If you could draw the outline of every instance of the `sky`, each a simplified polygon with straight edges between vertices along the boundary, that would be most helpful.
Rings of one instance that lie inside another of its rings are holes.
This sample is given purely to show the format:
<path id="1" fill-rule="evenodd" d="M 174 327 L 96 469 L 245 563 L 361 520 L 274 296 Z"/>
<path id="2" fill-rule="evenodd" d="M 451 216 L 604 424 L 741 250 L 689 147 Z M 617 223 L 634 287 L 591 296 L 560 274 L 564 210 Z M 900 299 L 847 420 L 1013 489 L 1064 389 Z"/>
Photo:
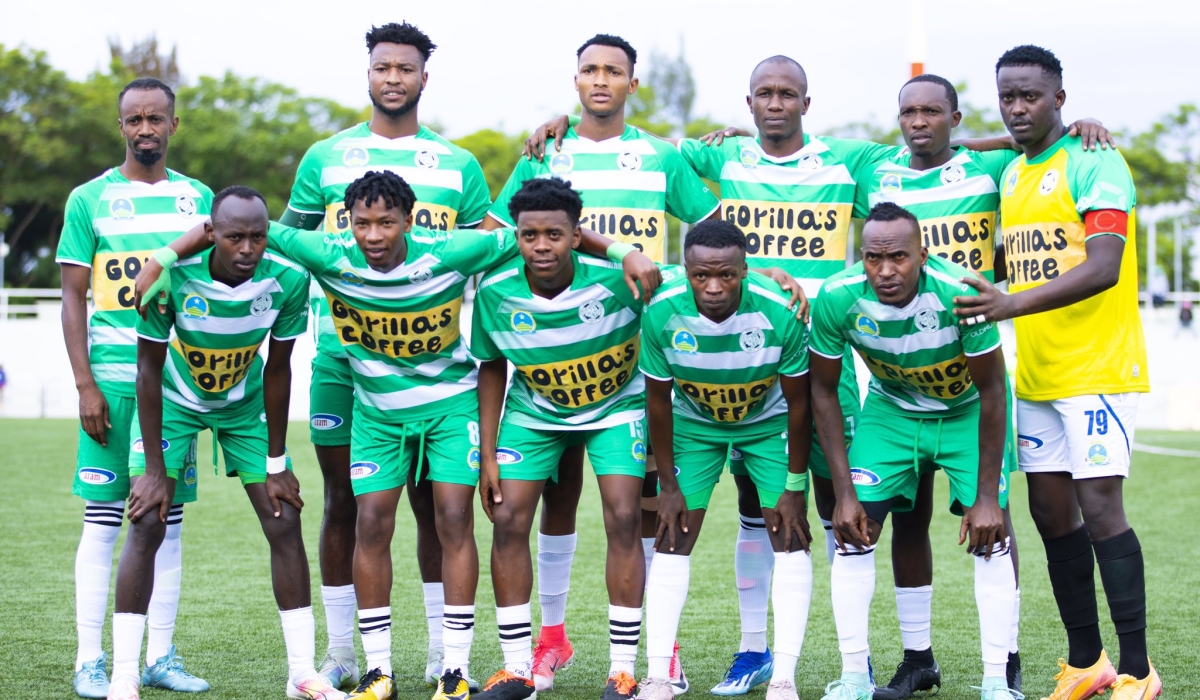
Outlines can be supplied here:
<path id="1" fill-rule="evenodd" d="M 421 120 L 438 123 L 452 139 L 485 127 L 514 132 L 530 130 L 554 114 L 571 110 L 578 102 L 572 83 L 578 45 L 597 32 L 620 34 L 638 50 L 641 68 L 654 52 L 673 56 L 683 49 L 698 86 L 695 113 L 730 125 L 753 126 L 745 102 L 749 73 L 760 59 L 776 54 L 790 55 L 806 66 L 812 103 L 804 127 L 810 134 L 850 122 L 893 123 L 898 89 L 909 76 L 909 3 L 914 0 L 727 2 L 656 0 L 608 0 L 602 3 L 455 0 L 419 3 L 292 0 L 288 2 L 211 1 L 124 5 L 75 0 L 32 2 L 3 1 L 0 44 L 44 50 L 53 64 L 77 79 L 108 65 L 108 37 L 118 37 L 126 44 L 156 34 L 162 47 L 176 46 L 184 77 L 221 74 L 228 70 L 289 85 L 306 95 L 328 97 L 351 106 L 367 105 L 365 32 L 372 24 L 408 20 L 429 34 L 438 47 L 428 64 L 429 81 L 420 106 Z M 1183 0 L 1092 0 L 1087 3 L 1058 0 L 1009 0 L 1001 4 L 964 0 L 923 0 L 926 35 L 925 70 L 968 85 L 964 102 L 994 107 L 994 62 L 1007 48 L 1029 42 L 1054 50 L 1064 65 L 1065 120 L 1093 116 L 1114 129 L 1140 131 L 1183 102 L 1200 103 L 1200 79 L 1195 76 L 1194 38 L 1200 35 L 1200 6 Z"/>

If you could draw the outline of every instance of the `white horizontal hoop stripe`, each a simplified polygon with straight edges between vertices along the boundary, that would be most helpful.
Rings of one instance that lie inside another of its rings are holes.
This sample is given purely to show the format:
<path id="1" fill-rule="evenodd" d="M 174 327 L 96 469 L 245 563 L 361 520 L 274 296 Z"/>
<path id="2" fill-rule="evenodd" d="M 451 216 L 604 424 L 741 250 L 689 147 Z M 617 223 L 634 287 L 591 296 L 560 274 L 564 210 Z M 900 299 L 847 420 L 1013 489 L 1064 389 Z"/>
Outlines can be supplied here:
<path id="1" fill-rule="evenodd" d="M 196 293 L 211 301 L 238 302 L 250 301 L 264 294 L 271 293 L 279 293 L 283 291 L 277 280 L 273 278 L 258 280 L 251 280 L 235 287 L 230 287 L 220 282 L 208 283 L 198 279 L 188 280 L 180 286 L 179 293 L 184 294 Z"/>
<path id="2" fill-rule="evenodd" d="M 462 192 L 462 172 L 457 170 L 440 170 L 390 165 L 369 165 L 363 166 L 334 166 L 321 169 L 321 188 L 351 183 L 371 171 L 389 171 L 401 177 L 407 182 L 414 182 L 426 186 L 442 188 Z"/>
<path id="3" fill-rule="evenodd" d="M 89 340 L 94 345 L 137 345 L 137 336 L 134 328 L 129 327 L 91 326 L 89 330 Z"/>
<path id="4" fill-rule="evenodd" d="M 436 276 L 423 284 L 411 284 L 387 286 L 371 285 L 350 285 L 337 276 L 321 275 L 320 282 L 344 298 L 351 299 L 361 298 L 366 299 L 393 300 L 407 299 L 427 296 L 442 292 L 464 281 L 465 277 L 456 271 L 451 270 Z M 357 268 L 355 272 L 363 272 Z"/>
<path id="5" fill-rule="evenodd" d="M 623 140 L 619 137 L 612 138 L 596 141 L 584 138 L 564 139 L 562 146 L 562 152 L 576 154 L 619 154 L 628 152 L 643 155 L 653 155 L 657 152 L 653 143 L 644 139 Z"/>
<path id="6" fill-rule="evenodd" d="M 93 376 L 96 381 L 111 382 L 135 382 L 137 372 L 135 363 L 97 363 L 91 365 L 91 369 Z"/>
<path id="7" fill-rule="evenodd" d="M 489 333 L 491 340 L 500 350 L 538 350 L 544 348 L 554 348 L 600 338 L 626 325 L 638 322 L 638 316 L 628 308 L 622 308 L 619 312 L 605 315 L 599 322 L 592 324 L 585 323 L 562 328 L 539 329 L 531 333 L 521 333 L 505 331 Z"/>
<path id="8" fill-rule="evenodd" d="M 613 296 L 612 291 L 599 284 L 592 284 L 579 289 L 566 289 L 554 298 L 547 298 L 534 295 L 530 298 L 518 298 L 509 297 L 501 303 L 500 308 L 502 312 L 519 309 L 536 313 L 550 313 L 574 309 L 590 301 L 601 301 Z"/>
<path id="9" fill-rule="evenodd" d="M 211 315 L 199 318 L 190 316 L 181 311 L 176 312 L 175 326 L 181 329 L 215 335 L 235 335 L 263 329 L 270 329 L 278 316 L 280 310 L 271 308 L 261 316 L 250 315 L 246 316 L 224 317 Z"/>
<path id="10" fill-rule="evenodd" d="M 723 166 L 720 176 L 721 180 L 761 184 L 792 186 L 855 185 L 855 180 L 847 168 L 841 164 L 825 166 L 810 170 L 793 167 L 773 166 L 761 162 L 751 169 L 738 162 L 728 160 Z"/>
<path id="11" fill-rule="evenodd" d="M 718 371 L 731 371 L 779 363 L 781 355 L 781 347 L 764 347 L 757 352 L 734 351 L 710 353 L 686 353 L 678 352 L 671 348 L 664 348 L 664 352 L 670 364 L 699 369 Z"/>
<path id="12" fill-rule="evenodd" d="M 457 382 L 440 382 L 433 385 L 416 387 L 397 391 L 380 393 L 370 392 L 359 386 L 355 393 L 356 397 L 368 406 L 384 411 L 409 409 L 434 403 L 475 389 L 477 385 L 477 370 L 473 369 L 469 373 Z"/>
<path id="13" fill-rule="evenodd" d="M 430 139 L 416 138 L 416 136 L 408 136 L 391 139 L 372 132 L 369 136 L 343 139 L 333 145 L 332 150 L 341 151 L 357 148 L 380 150 L 407 151 L 415 152 L 424 150 L 442 155 L 452 155 L 452 151 L 442 143 Z"/>
<path id="14" fill-rule="evenodd" d="M 664 290 L 661 289 L 655 293 L 651 300 L 650 305 L 653 305 L 665 300 L 669 299 L 684 293 L 690 292 L 690 287 L 686 286 L 682 286 Z"/>
<path id="15" fill-rule="evenodd" d="M 93 223 L 99 236 L 128 235 L 150 233 L 177 232 L 184 232 L 203 222 L 205 218 L 200 216 L 185 217 L 176 213 L 165 214 L 143 214 L 128 218 L 119 218 L 111 217 L 94 219 Z"/>
<path id="16" fill-rule="evenodd" d="M 368 378 L 382 378 L 402 376 L 423 376 L 433 378 L 439 376 L 445 369 L 471 361 L 465 346 L 459 342 L 450 357 L 440 357 L 431 361 L 414 365 L 410 367 L 392 364 L 379 360 L 363 360 L 353 356 L 349 357 L 351 368 L 355 373 Z"/>
<path id="17" fill-rule="evenodd" d="M 128 198 L 152 196 L 170 197 L 187 196 L 199 198 L 200 194 L 190 182 L 184 180 L 174 181 L 163 180 L 157 183 L 132 182 L 112 183 L 106 186 L 100 197 L 100 201 L 109 201 L 121 198 Z"/>
<path id="18" fill-rule="evenodd" d="M 686 328 L 698 336 L 722 336 L 738 334 L 746 330 L 754 329 L 765 330 L 774 328 L 768 318 L 760 312 L 755 312 L 735 314 L 718 324 L 703 316 L 689 317 L 676 314 L 669 320 L 669 328 Z M 687 291 L 689 287 L 681 287 Z"/>
<path id="19" fill-rule="evenodd" d="M 874 300 L 860 299 L 852 306 L 848 313 L 862 313 L 877 321 L 902 321 L 913 317 L 922 310 L 946 311 L 946 309 L 938 295 L 932 292 L 918 294 L 906 307 L 898 307 L 885 304 Z"/>
<path id="20" fill-rule="evenodd" d="M 895 355 L 900 355 L 945 347 L 959 342 L 960 335 L 956 327 L 951 326 L 939 329 L 932 333 L 928 333 L 920 331 L 893 338 L 861 334 L 854 330 L 848 329 L 843 331 L 844 336 L 849 340 L 861 346 Z"/>
<path id="21" fill-rule="evenodd" d="M 521 268 L 512 268 L 501 273 L 490 276 L 481 282 L 479 288 L 480 291 L 492 285 L 505 280 L 518 274 L 521 272 Z"/>
<path id="22" fill-rule="evenodd" d="M 645 390 L 644 377 L 639 373 L 635 373 L 620 391 L 610 397 L 598 408 L 568 416 L 558 416 L 563 420 L 572 425 L 575 430 L 607 427 L 644 417 L 644 409 L 618 413 L 613 415 L 624 415 L 635 414 L 635 417 L 624 420 L 617 420 L 607 417 L 600 422 L 594 419 L 603 413 L 608 406 L 628 397 L 644 394 Z M 530 391 L 534 404 L 549 414 L 556 415 L 559 407 L 535 392 Z M 515 411 L 508 415 L 515 419 L 519 414 L 528 420 L 540 423 L 528 415 Z"/>
<path id="23" fill-rule="evenodd" d="M 899 192 L 870 192 L 869 202 L 872 207 L 881 202 L 892 202 L 902 207 L 971 197 L 995 194 L 999 191 L 993 179 L 985 176 L 974 176 L 949 185 L 917 190 L 903 190 Z"/>
<path id="24" fill-rule="evenodd" d="M 564 180 L 569 181 L 574 189 L 583 191 L 596 190 L 629 190 L 661 193 L 666 191 L 666 176 L 665 172 L 643 171 L 596 170 L 576 170 L 559 176 Z"/>

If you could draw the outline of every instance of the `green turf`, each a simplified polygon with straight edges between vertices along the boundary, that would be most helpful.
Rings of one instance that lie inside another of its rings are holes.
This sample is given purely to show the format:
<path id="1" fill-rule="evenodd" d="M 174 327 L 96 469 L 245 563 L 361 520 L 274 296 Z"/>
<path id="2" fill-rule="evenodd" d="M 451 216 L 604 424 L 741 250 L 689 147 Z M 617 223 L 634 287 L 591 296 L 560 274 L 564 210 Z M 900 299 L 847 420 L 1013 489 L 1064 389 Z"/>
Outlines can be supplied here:
<path id="1" fill-rule="evenodd" d="M 69 493 L 77 438 L 73 421 L 0 420 L 0 518 L 5 525 L 0 551 L 0 688 L 24 698 L 69 698 L 75 648 L 73 566 L 83 504 Z M 202 467 L 199 503 L 188 506 L 185 517 L 183 592 L 175 640 L 190 670 L 212 682 L 207 698 L 283 698 L 286 667 L 283 640 L 269 582 L 267 545 L 237 480 L 215 478 Z M 1190 532 L 1200 491 L 1200 461 L 1138 453 L 1126 494 L 1127 509 L 1142 542 L 1148 567 L 1149 646 L 1170 697 L 1184 697 L 1200 683 L 1194 664 L 1200 641 L 1200 607 L 1193 592 L 1200 588 L 1200 545 Z M 693 685 L 689 697 L 702 697 L 718 681 L 739 639 L 732 561 L 737 522 L 733 489 L 727 478 L 719 488 L 694 557 L 691 591 L 679 632 L 685 669 Z M 958 520 L 943 511 L 934 519 L 935 585 L 933 640 L 946 685 L 941 698 L 978 698 L 967 686 L 978 683 L 981 671 L 970 558 L 955 546 Z M 560 676 L 551 697 L 567 700 L 598 697 L 607 667 L 606 599 L 603 588 L 603 532 L 594 483 L 585 489 L 567 627 L 576 647 L 577 664 Z M 1027 693 L 1034 699 L 1048 693 L 1065 641 L 1045 574 L 1043 551 L 1025 508 L 1025 479 L 1013 479 L 1014 514 L 1022 551 L 1022 645 Z M 393 549 L 396 575 L 393 603 L 394 660 L 402 699 L 429 695 L 418 679 L 424 665 L 426 633 L 411 514 L 401 516 Z M 816 558 L 814 601 L 797 679 L 802 698 L 815 700 L 840 671 L 829 599 L 828 566 L 822 554 Z M 292 425 L 290 442 L 296 470 L 310 500 L 304 518 L 317 610 L 318 650 L 325 644 L 316 561 L 320 478 L 303 424 Z M 871 619 L 875 669 L 885 683 L 900 654 L 886 540 L 880 550 L 880 571 Z M 490 531 L 480 512 L 476 519 L 482 570 L 472 675 L 483 679 L 501 663 L 488 570 Z M 1142 432 L 1138 442 L 1200 451 L 1200 434 Z M 1117 649 L 1101 595 L 1102 629 L 1111 654 Z M 163 691 L 147 690 L 144 699 L 175 697 Z M 201 450 L 201 465 L 210 464 L 207 443 Z M 939 480 L 938 503 L 945 503 L 945 483 Z M 110 630 L 106 624 L 105 647 L 110 650 Z M 762 686 L 750 694 L 761 699 Z"/>

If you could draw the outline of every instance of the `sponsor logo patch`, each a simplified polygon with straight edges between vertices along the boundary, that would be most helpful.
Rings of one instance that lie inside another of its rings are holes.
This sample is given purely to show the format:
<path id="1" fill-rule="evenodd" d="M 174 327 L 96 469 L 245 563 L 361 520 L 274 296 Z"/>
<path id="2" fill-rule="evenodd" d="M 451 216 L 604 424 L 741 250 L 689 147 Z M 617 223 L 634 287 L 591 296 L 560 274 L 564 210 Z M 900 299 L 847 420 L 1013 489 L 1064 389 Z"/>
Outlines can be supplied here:
<path id="1" fill-rule="evenodd" d="M 523 461 L 523 455 L 518 451 L 508 448 L 498 448 L 496 452 L 496 457 L 498 464 L 515 464 Z"/>
<path id="2" fill-rule="evenodd" d="M 380 468 L 378 464 L 371 462 L 354 462 L 350 468 L 350 475 L 351 479 L 360 479 L 369 477 L 379 472 Z"/>
<path id="3" fill-rule="evenodd" d="M 358 147 L 354 147 L 346 150 L 343 156 L 343 161 L 346 166 L 357 167 L 366 165 L 369 161 L 369 155 L 366 149 Z"/>
<path id="4" fill-rule="evenodd" d="M 860 335 L 879 336 L 879 327 L 875 320 L 864 314 L 858 314 L 855 320 L 855 329 Z"/>
<path id="5" fill-rule="evenodd" d="M 93 485 L 102 485 L 112 483 L 116 480 L 116 474 L 110 470 L 94 467 L 83 467 L 78 472 L 78 476 L 81 482 Z"/>
<path id="6" fill-rule="evenodd" d="M 120 220 L 133 218 L 135 214 L 134 206 L 131 200 L 127 198 L 122 197 L 114 199 L 110 203 L 110 214 L 116 219 Z"/>
<path id="7" fill-rule="evenodd" d="M 582 322 L 589 324 L 594 324 L 599 322 L 605 315 L 605 310 L 603 304 L 596 300 L 591 300 L 582 305 L 579 309 L 579 317 Z"/>
<path id="8" fill-rule="evenodd" d="M 675 331 L 672 336 L 672 346 L 675 351 L 686 354 L 696 354 L 698 348 L 698 344 L 694 335 L 687 328 L 680 328 Z"/>
<path id="9" fill-rule="evenodd" d="M 514 310 L 510 317 L 510 325 L 517 334 L 534 333 L 536 329 L 536 322 L 530 313 L 522 310 Z"/>
<path id="10" fill-rule="evenodd" d="M 887 194 L 894 194 L 899 193 L 902 189 L 902 180 L 898 174 L 892 173 L 887 173 L 882 176 L 880 183 L 880 192 Z"/>
<path id="11" fill-rule="evenodd" d="M 556 175 L 562 175 L 573 171 L 573 156 L 568 153 L 561 152 L 554 155 L 551 159 L 549 168 L 551 172 Z"/>
<path id="12" fill-rule="evenodd" d="M 412 272 L 409 277 L 410 283 L 417 285 L 423 284 L 429 281 L 433 275 L 431 269 L 427 267 L 421 267 Z"/>
<path id="13" fill-rule="evenodd" d="M 131 450 L 136 453 L 144 453 L 144 446 L 142 438 L 136 438 L 131 446 Z M 161 443 L 162 450 L 165 451 L 170 447 L 169 441 L 162 438 Z"/>
<path id="14" fill-rule="evenodd" d="M 639 154 L 632 152 L 624 152 L 619 155 L 617 159 L 617 166 L 623 171 L 637 171 L 641 169 L 642 165 L 642 159 Z"/>
<path id="15" fill-rule="evenodd" d="M 339 277 L 343 282 L 352 286 L 359 287 L 363 286 L 363 280 L 357 273 L 352 270 L 344 270 L 340 272 Z"/>
<path id="16" fill-rule="evenodd" d="M 1017 444 L 1019 448 L 1030 449 L 1035 449 L 1040 448 L 1044 445 L 1043 441 L 1035 437 L 1023 435 L 1018 435 L 1017 440 Z"/>
<path id="17" fill-rule="evenodd" d="M 966 178 L 965 171 L 961 165 L 957 163 L 950 163 L 942 168 L 940 175 L 941 182 L 945 185 L 951 185 L 962 181 Z"/>
<path id="18" fill-rule="evenodd" d="M 1109 455 L 1106 447 L 1103 443 L 1095 442 L 1090 445 L 1087 452 L 1087 459 L 1090 464 L 1094 466 L 1103 466 L 1110 463 Z"/>
<path id="19" fill-rule="evenodd" d="M 872 471 L 860 468 L 850 468 L 852 482 L 857 485 L 870 486 L 881 483 L 881 478 Z"/>
<path id="20" fill-rule="evenodd" d="M 183 305 L 184 313 L 189 317 L 201 319 L 206 317 L 209 312 L 209 306 L 207 300 L 200 296 L 195 294 L 190 294 L 185 299 Z"/>
<path id="21" fill-rule="evenodd" d="M 1044 197 L 1049 195 L 1056 189 L 1059 179 L 1059 174 L 1057 170 L 1048 170 L 1045 174 L 1039 186 L 1039 191 Z"/>
<path id="22" fill-rule="evenodd" d="M 272 309 L 272 297 L 270 293 L 265 293 L 253 299 L 250 309 L 251 316 L 260 317 Z"/>
<path id="23" fill-rule="evenodd" d="M 185 217 L 193 217 L 197 212 L 196 204 L 194 198 L 188 195 L 179 195 L 175 201 L 176 212 Z"/>
<path id="24" fill-rule="evenodd" d="M 798 169 L 808 171 L 818 170 L 824 164 L 822 159 L 818 154 L 810 153 L 802 156 L 797 162 Z"/>
<path id="25" fill-rule="evenodd" d="M 747 168 L 755 168 L 760 161 L 761 157 L 755 149 L 748 147 L 743 147 L 740 151 L 739 158 L 742 165 Z"/>
<path id="26" fill-rule="evenodd" d="M 481 467 L 481 451 L 477 448 L 472 448 L 468 451 L 467 460 L 468 467 L 473 471 L 479 471 Z"/>
<path id="27" fill-rule="evenodd" d="M 743 351 L 750 353 L 757 352 L 762 349 L 765 343 L 765 338 L 761 329 L 757 328 L 751 328 L 743 331 L 740 335 L 739 340 L 739 344 Z"/>
<path id="28" fill-rule="evenodd" d="M 189 466 L 185 469 L 183 477 L 184 483 L 188 486 L 195 486 L 197 482 L 197 468 L 194 466 Z"/>
<path id="29" fill-rule="evenodd" d="M 340 426 L 345 422 L 342 418 L 333 414 L 319 413 L 313 415 L 310 420 L 310 424 L 313 429 L 320 430 L 330 430 Z"/>
<path id="30" fill-rule="evenodd" d="M 744 459 L 744 456 L 742 452 L 736 448 L 730 448 L 730 459 L 739 461 Z"/>
<path id="31" fill-rule="evenodd" d="M 632 446 L 632 453 L 634 460 L 640 463 L 644 463 L 647 457 L 645 444 L 643 440 L 636 438 Z"/>
<path id="32" fill-rule="evenodd" d="M 935 333 L 939 328 L 940 324 L 937 313 L 931 309 L 921 309 L 915 316 L 914 321 L 919 330 L 926 333 Z"/>
<path id="33" fill-rule="evenodd" d="M 1006 476 L 1001 473 L 998 490 L 998 493 L 1002 494 L 1007 492 L 1008 484 Z"/>
<path id="34" fill-rule="evenodd" d="M 1014 170 L 1006 181 L 1006 186 L 1004 194 L 1006 196 L 1011 196 L 1013 193 L 1018 182 L 1018 174 L 1016 170 Z"/>
<path id="35" fill-rule="evenodd" d="M 426 169 L 436 169 L 439 164 L 439 158 L 437 154 L 426 149 L 422 149 L 415 154 L 415 162 L 417 166 Z"/>

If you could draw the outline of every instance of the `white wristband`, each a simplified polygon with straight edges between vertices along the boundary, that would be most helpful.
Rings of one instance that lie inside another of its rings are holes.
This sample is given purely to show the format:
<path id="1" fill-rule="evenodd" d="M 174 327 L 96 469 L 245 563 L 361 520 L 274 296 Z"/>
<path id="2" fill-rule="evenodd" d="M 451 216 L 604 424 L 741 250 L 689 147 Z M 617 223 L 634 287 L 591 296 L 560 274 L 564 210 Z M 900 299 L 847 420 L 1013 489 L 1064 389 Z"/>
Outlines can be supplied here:
<path id="1" fill-rule="evenodd" d="M 272 457 L 268 456 L 266 459 L 266 470 L 268 475 L 281 473 L 286 470 L 286 461 L 287 459 L 286 454 L 276 457 Z"/>

